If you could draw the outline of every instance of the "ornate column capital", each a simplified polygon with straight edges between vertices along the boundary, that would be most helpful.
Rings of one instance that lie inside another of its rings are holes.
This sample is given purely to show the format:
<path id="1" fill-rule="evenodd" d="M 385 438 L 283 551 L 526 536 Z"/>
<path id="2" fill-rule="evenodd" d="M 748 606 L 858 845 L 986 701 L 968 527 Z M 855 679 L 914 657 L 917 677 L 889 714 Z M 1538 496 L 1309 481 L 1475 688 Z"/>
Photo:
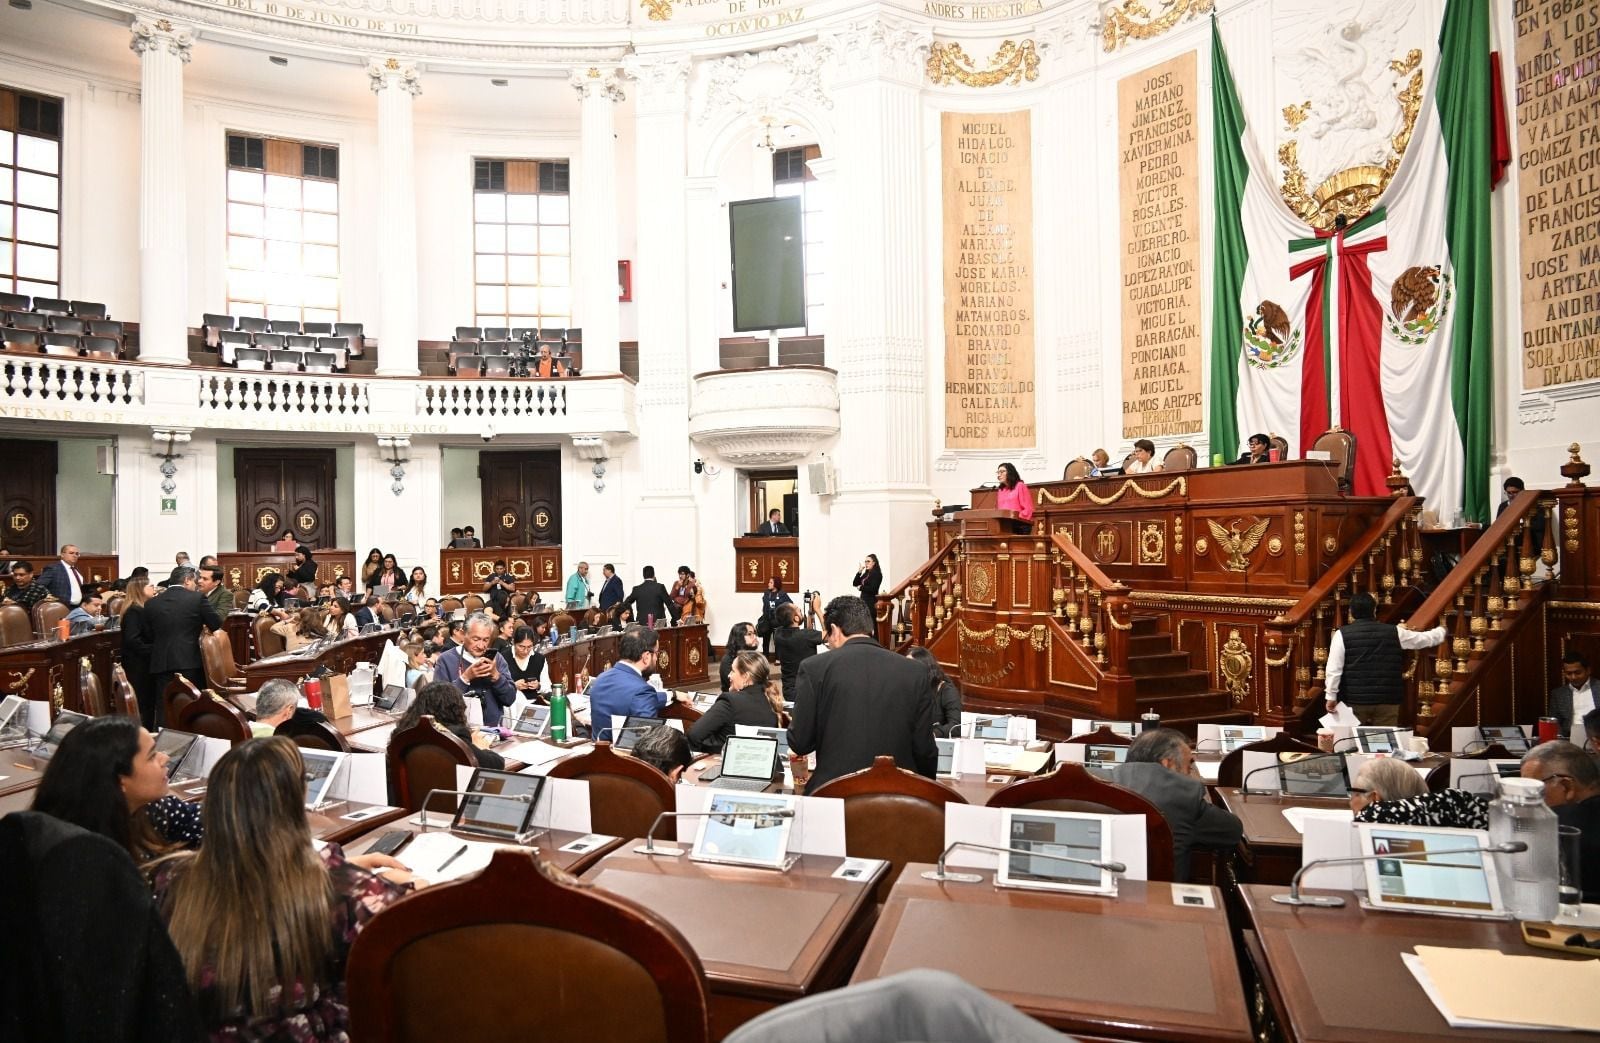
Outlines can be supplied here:
<path id="1" fill-rule="evenodd" d="M 379 93 L 389 86 L 397 87 L 414 96 L 422 94 L 419 72 L 413 63 L 403 63 L 393 56 L 385 58 L 370 58 L 366 65 L 366 71 L 369 78 L 369 86 L 374 93 Z"/>
<path id="2" fill-rule="evenodd" d="M 166 18 L 151 20 L 137 16 L 131 23 L 130 49 L 142 57 L 147 52 L 163 49 L 186 64 L 190 61 L 193 42 L 193 32 L 186 27 L 178 27 Z"/>
<path id="3" fill-rule="evenodd" d="M 617 67 L 608 67 L 590 66 L 585 69 L 573 71 L 569 77 L 569 84 L 578 94 L 581 99 L 587 99 L 594 96 L 603 97 L 614 102 L 621 102 L 625 96 L 621 87 Z"/>
<path id="4" fill-rule="evenodd" d="M 621 71 L 638 84 L 640 101 L 681 99 L 685 96 L 691 64 L 690 58 L 686 55 L 631 55 L 623 60 Z M 584 88 L 576 85 L 581 95 Z"/>
<path id="5" fill-rule="evenodd" d="M 871 79 L 892 80 L 920 87 L 932 38 L 931 28 L 899 18 L 875 16 L 834 28 L 820 37 L 829 50 L 834 83 L 848 83 Z"/>

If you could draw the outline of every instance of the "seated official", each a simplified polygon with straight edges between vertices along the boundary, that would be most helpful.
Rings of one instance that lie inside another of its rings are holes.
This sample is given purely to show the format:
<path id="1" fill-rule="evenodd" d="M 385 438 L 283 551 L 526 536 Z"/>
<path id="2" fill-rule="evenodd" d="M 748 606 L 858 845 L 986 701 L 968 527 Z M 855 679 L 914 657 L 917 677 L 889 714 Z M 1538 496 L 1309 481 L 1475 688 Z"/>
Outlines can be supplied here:
<path id="1" fill-rule="evenodd" d="M 618 661 L 588 684 L 583 693 L 589 700 L 591 734 L 596 741 L 612 741 L 612 716 L 631 716 L 656 717 L 666 702 L 667 694 L 650 685 L 646 678 L 656 667 L 658 637 L 653 629 L 635 624 L 624 629 L 619 642 Z"/>
<path id="2" fill-rule="evenodd" d="M 4 595 L 4 600 L 31 612 L 33 606 L 51 596 L 48 589 L 36 581 L 33 566 L 29 561 L 13 561 L 9 584 Z"/>
<path id="3" fill-rule="evenodd" d="M 1090 460 L 1092 464 L 1090 477 L 1101 477 L 1110 465 L 1109 455 L 1104 448 L 1097 448 L 1091 453 Z"/>
<path id="4" fill-rule="evenodd" d="M 420 688 L 395 727 L 395 731 L 402 731 L 415 727 L 425 715 L 433 717 L 435 724 L 459 738 L 472 749 L 479 767 L 500 770 L 505 768 L 505 760 L 498 752 L 483 747 L 468 723 L 464 697 L 455 684 L 441 680 L 437 680 L 424 685 Z"/>
<path id="5" fill-rule="evenodd" d="M 119 715 L 90 718 L 67 733 L 47 767 L 33 797 L 32 808 L 113 840 L 140 864 L 184 847 L 198 847 L 203 839 L 200 809 L 168 794 L 167 755 L 156 749 L 154 737 L 135 718 Z"/>
<path id="6" fill-rule="evenodd" d="M 1126 763 L 1117 766 L 1112 775 L 1113 783 L 1141 794 L 1161 811 L 1173 833 L 1175 881 L 1186 881 L 1189 876 L 1191 851 L 1197 847 L 1219 850 L 1233 849 L 1243 837 L 1240 819 L 1208 800 L 1205 786 L 1195 769 L 1193 752 L 1183 734 L 1168 728 L 1157 728 L 1141 733 L 1128 748 Z"/>
<path id="7" fill-rule="evenodd" d="M 709 709 L 689 727 L 688 736 L 691 747 L 697 752 L 720 753 L 728 738 L 736 734 L 736 726 L 777 727 L 780 723 L 783 704 L 781 684 L 774 676 L 771 664 L 759 651 L 745 650 L 735 658 L 731 672 L 732 690 L 721 694 Z"/>
<path id="8" fill-rule="evenodd" d="M 1590 735 L 1585 726 L 1585 715 L 1597 707 L 1590 668 L 1587 658 L 1576 650 L 1570 649 L 1564 653 L 1561 666 L 1562 683 L 1551 690 L 1547 702 L 1547 715 L 1557 718 L 1559 735 L 1582 747 Z"/>
<path id="9" fill-rule="evenodd" d="M 253 612 L 258 612 L 278 607 L 281 597 L 282 578 L 277 572 L 267 572 L 261 579 L 257 586 L 251 589 L 247 597 L 246 610 Z"/>
<path id="10" fill-rule="evenodd" d="M 317 606 L 307 606 L 298 610 L 293 616 L 280 620 L 271 626 L 271 632 L 284 640 L 286 651 L 296 651 L 328 636 L 325 610 Z"/>
<path id="11" fill-rule="evenodd" d="M 298 706 L 300 695 L 298 687 L 289 680 L 279 678 L 267 681 L 256 695 L 255 718 L 251 723 L 252 736 L 259 738 L 269 737 L 274 734 L 278 726 L 288 721 L 294 714 Z"/>
<path id="12" fill-rule="evenodd" d="M 668 777 L 675 785 L 692 761 L 692 754 L 689 742 L 683 733 L 667 725 L 660 725 L 643 732 L 630 752 L 634 759 L 651 765 Z"/>
<path id="13" fill-rule="evenodd" d="M 154 875 L 153 892 L 183 963 L 209 1040 L 347 1040 L 348 1012 L 344 998 L 344 970 L 349 948 L 362 926 L 386 906 L 410 892 L 412 882 L 401 863 L 386 854 L 346 858 L 338 844 L 314 847 L 305 807 L 304 761 L 290 738 L 251 739 L 223 756 L 209 774 L 204 815 L 210 838 L 200 852 L 164 861 Z M 380 867 L 393 870 L 385 877 L 370 871 Z"/>
<path id="14" fill-rule="evenodd" d="M 1248 440 L 1248 449 L 1234 463 L 1243 465 L 1260 464 L 1270 462 L 1271 443 L 1267 435 L 1258 433 L 1250 436 Z"/>
<path id="15" fill-rule="evenodd" d="M 1584 749 L 1594 756 L 1600 756 L 1600 707 L 1583 715 L 1582 719 L 1585 729 L 1585 738 Z"/>
<path id="16" fill-rule="evenodd" d="M 962 697 L 958 687 L 947 676 L 931 651 L 921 646 L 911 646 L 906 653 L 907 657 L 919 663 L 928 671 L 930 689 L 934 702 L 934 734 L 939 737 L 958 737 L 961 723 Z"/>
<path id="17" fill-rule="evenodd" d="M 1148 439 L 1139 439 L 1133 443 L 1131 458 L 1124 464 L 1124 473 L 1129 475 L 1157 472 L 1162 470 L 1162 464 L 1154 459 L 1155 449 L 1154 443 Z"/>
<path id="18" fill-rule="evenodd" d="M 806 660 L 818 654 L 818 646 L 826 642 L 823 631 L 798 626 L 802 616 L 801 607 L 785 602 L 776 609 L 776 628 L 771 637 L 780 663 L 784 700 L 791 703 L 795 700 L 798 676 L 801 666 Z M 821 619 L 823 612 L 820 595 L 813 592 L 811 606 L 817 619 Z"/>
<path id="19" fill-rule="evenodd" d="M 1465 791 L 1450 789 L 1435 793 L 1429 791 L 1421 775 L 1406 762 L 1392 758 L 1376 758 L 1363 765 L 1351 787 L 1350 805 L 1356 821 L 1469 829 L 1488 829 L 1488 806 L 1485 800 Z"/>
<path id="20" fill-rule="evenodd" d="M 82 602 L 71 610 L 65 618 L 69 624 L 69 635 L 74 636 L 89 633 L 103 629 L 108 621 L 104 611 L 104 599 L 100 591 L 91 589 L 85 592 Z"/>
<path id="21" fill-rule="evenodd" d="M 515 702 L 517 691 L 504 658 L 493 653 L 490 647 L 496 625 L 487 614 L 478 611 L 466 619 L 461 645 L 449 649 L 440 655 L 435 666 L 436 683 L 445 682 L 452 684 L 465 695 L 479 699 L 482 706 L 483 722 L 487 727 L 497 727 L 502 719 L 504 710 Z"/>
<path id="22" fill-rule="evenodd" d="M 731 671 L 734 660 L 742 651 L 759 649 L 760 641 L 753 625 L 747 622 L 735 623 L 729 633 L 719 670 L 722 693 L 731 690 Z"/>
<path id="23" fill-rule="evenodd" d="M 1593 757 L 1581 748 L 1569 742 L 1553 741 L 1537 746 L 1522 757 L 1520 777 L 1543 781 L 1545 802 L 1556 813 L 1559 825 L 1575 827 L 1580 830 L 1580 864 L 1584 902 L 1600 902 L 1600 768 Z"/>

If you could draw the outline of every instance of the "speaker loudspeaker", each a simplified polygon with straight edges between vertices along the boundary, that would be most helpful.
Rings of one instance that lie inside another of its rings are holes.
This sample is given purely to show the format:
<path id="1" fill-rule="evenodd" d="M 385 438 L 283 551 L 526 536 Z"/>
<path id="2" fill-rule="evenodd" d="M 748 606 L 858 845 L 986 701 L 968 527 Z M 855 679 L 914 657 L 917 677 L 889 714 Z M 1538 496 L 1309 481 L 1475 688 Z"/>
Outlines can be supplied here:
<path id="1" fill-rule="evenodd" d="M 116 475 L 116 451 L 114 446 L 98 446 L 96 450 L 97 464 L 97 470 L 100 475 L 111 476 Z"/>

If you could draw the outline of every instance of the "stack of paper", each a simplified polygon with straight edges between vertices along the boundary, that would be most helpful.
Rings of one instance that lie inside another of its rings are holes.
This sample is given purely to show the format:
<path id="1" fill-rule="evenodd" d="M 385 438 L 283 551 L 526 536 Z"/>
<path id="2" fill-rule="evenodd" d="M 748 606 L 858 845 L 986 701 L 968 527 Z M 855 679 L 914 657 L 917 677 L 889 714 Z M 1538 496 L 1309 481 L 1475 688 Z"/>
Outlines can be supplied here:
<path id="1" fill-rule="evenodd" d="M 1495 950 L 1450 948 L 1418 945 L 1414 954 L 1402 953 L 1401 958 L 1450 1027 L 1600 1032 L 1600 960 L 1565 960 L 1559 957 L 1511 955 Z"/>
<path id="2" fill-rule="evenodd" d="M 485 868 L 489 863 L 495 851 L 506 845 L 464 840 L 448 832 L 432 832 L 416 836 L 397 857 L 414 874 L 435 883 L 458 878 Z"/>

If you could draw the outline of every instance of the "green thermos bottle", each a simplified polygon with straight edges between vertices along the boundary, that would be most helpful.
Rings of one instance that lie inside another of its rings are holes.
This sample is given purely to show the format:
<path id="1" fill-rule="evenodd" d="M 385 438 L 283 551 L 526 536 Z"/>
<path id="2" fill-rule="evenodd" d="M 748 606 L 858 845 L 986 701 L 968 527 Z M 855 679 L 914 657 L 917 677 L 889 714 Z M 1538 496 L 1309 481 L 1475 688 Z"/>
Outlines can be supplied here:
<path id="1" fill-rule="evenodd" d="M 552 692 L 550 702 L 550 733 L 553 740 L 559 744 L 567 741 L 569 730 L 569 704 L 564 684 L 552 684 Z"/>

